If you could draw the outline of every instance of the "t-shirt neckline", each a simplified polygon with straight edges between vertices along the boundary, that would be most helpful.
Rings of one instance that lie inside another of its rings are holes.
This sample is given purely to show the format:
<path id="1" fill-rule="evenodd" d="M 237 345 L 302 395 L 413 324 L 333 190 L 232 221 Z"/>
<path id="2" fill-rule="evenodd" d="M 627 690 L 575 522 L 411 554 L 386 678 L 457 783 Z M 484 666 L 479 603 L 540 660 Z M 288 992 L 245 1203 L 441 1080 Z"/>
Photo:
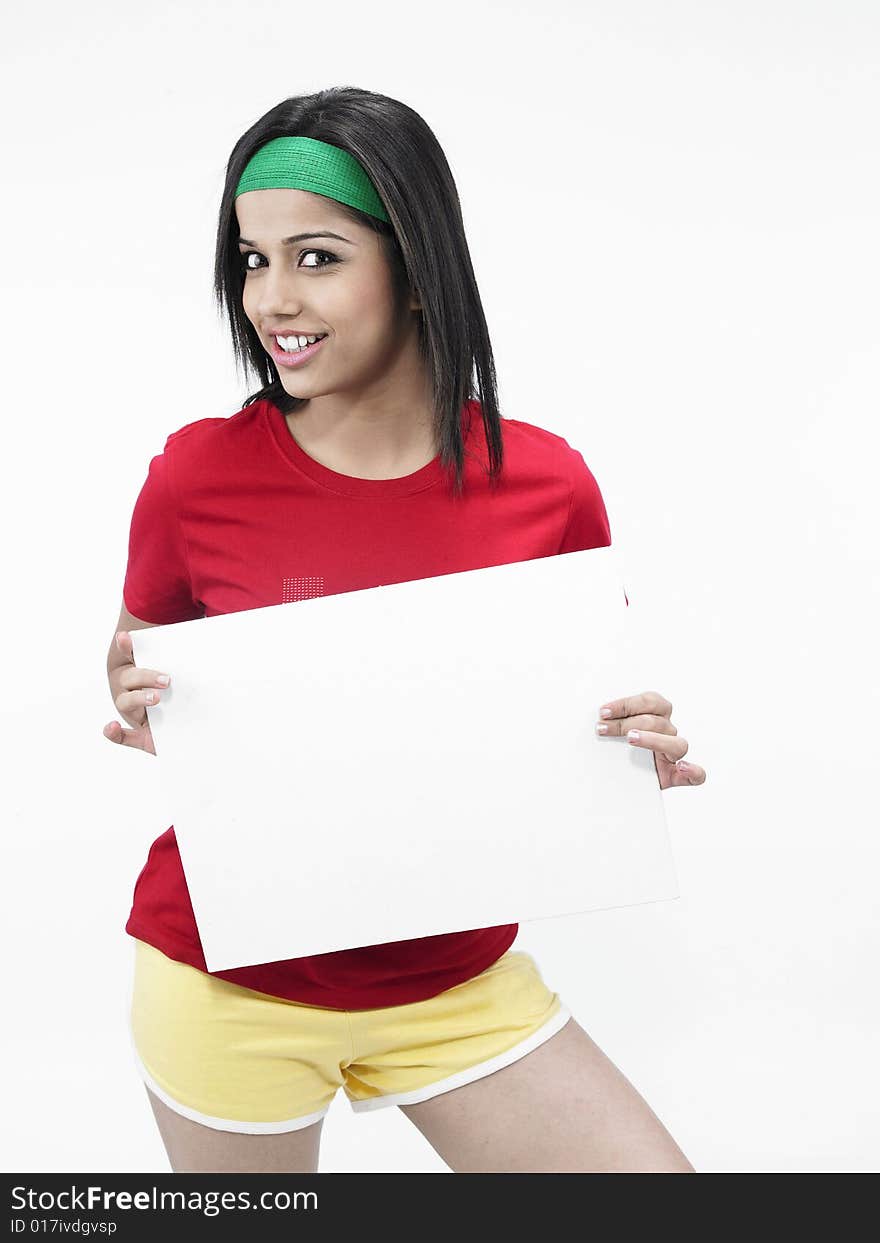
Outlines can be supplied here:
<path id="1" fill-rule="evenodd" d="M 331 469 L 308 455 L 291 434 L 284 415 L 275 403 L 267 398 L 262 401 L 264 415 L 269 431 L 282 454 L 292 465 L 319 485 L 331 491 L 355 497 L 372 498 L 391 498 L 418 493 L 439 483 L 445 473 L 439 454 L 418 470 L 400 477 L 387 479 L 368 479 L 345 475 Z"/>

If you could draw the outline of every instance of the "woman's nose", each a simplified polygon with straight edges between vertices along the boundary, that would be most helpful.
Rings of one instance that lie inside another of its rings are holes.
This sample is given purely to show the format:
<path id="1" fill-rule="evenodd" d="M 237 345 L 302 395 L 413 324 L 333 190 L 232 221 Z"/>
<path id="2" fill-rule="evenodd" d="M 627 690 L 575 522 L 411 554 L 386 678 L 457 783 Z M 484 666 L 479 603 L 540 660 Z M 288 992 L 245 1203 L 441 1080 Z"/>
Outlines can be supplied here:
<path id="1" fill-rule="evenodd" d="M 277 268 L 263 272 L 261 276 L 258 309 L 264 318 L 280 317 L 282 313 L 291 318 L 295 317 L 300 309 L 299 298 L 294 289 L 294 284 L 285 273 Z"/>

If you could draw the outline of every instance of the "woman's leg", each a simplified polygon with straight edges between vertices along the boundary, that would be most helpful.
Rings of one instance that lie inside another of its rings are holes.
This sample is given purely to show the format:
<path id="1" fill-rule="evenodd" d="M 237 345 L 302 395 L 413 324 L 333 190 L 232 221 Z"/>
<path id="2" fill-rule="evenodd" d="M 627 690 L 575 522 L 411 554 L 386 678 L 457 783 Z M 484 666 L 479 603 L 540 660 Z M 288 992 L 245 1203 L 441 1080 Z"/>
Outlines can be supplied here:
<path id="1" fill-rule="evenodd" d="M 143 1081 L 172 1169 L 176 1172 L 317 1172 L 322 1119 L 343 1080 L 340 1064 L 351 1044 L 346 1012 L 292 1002 L 234 984 L 169 957 L 153 946 L 136 938 L 133 985 L 130 1003 L 130 1030 L 136 1067 Z"/>
<path id="2" fill-rule="evenodd" d="M 697 1172 L 639 1093 L 573 1018 L 556 1034 L 516 1062 L 475 1081 L 416 1104 L 400 1107 L 454 1172 Z"/>
<path id="3" fill-rule="evenodd" d="M 234 1172 L 309 1173 L 317 1172 L 322 1119 L 304 1128 L 284 1133 L 251 1134 L 222 1131 L 195 1122 L 171 1109 L 145 1086 L 173 1172 Z"/>

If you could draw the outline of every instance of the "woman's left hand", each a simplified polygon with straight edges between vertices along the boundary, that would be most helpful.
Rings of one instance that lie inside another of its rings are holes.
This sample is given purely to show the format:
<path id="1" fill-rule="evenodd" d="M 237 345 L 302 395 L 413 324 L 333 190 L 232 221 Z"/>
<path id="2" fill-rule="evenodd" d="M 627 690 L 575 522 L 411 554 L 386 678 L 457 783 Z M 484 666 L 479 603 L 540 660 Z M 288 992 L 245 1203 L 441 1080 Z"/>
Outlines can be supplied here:
<path id="1" fill-rule="evenodd" d="M 692 762 L 683 762 L 682 757 L 688 752 L 688 744 L 671 722 L 672 704 L 657 692 L 645 692 L 641 694 L 609 702 L 602 707 L 609 710 L 608 716 L 600 714 L 601 721 L 597 726 L 597 733 L 609 737 L 628 736 L 630 744 L 652 750 L 661 789 L 685 785 L 700 785 L 707 779 L 705 770 Z"/>

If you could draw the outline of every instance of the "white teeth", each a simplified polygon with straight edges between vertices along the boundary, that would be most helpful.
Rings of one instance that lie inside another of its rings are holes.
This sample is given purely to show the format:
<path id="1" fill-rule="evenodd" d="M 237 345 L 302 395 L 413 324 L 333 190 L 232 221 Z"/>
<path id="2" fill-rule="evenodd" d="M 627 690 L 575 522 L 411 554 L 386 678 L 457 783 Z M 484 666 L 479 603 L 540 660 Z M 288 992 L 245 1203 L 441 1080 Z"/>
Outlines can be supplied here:
<path id="1" fill-rule="evenodd" d="M 317 334 L 308 336 L 302 335 L 283 338 L 276 335 L 276 341 L 281 348 L 290 352 L 296 352 L 319 339 L 323 339 L 326 334 Z"/>

